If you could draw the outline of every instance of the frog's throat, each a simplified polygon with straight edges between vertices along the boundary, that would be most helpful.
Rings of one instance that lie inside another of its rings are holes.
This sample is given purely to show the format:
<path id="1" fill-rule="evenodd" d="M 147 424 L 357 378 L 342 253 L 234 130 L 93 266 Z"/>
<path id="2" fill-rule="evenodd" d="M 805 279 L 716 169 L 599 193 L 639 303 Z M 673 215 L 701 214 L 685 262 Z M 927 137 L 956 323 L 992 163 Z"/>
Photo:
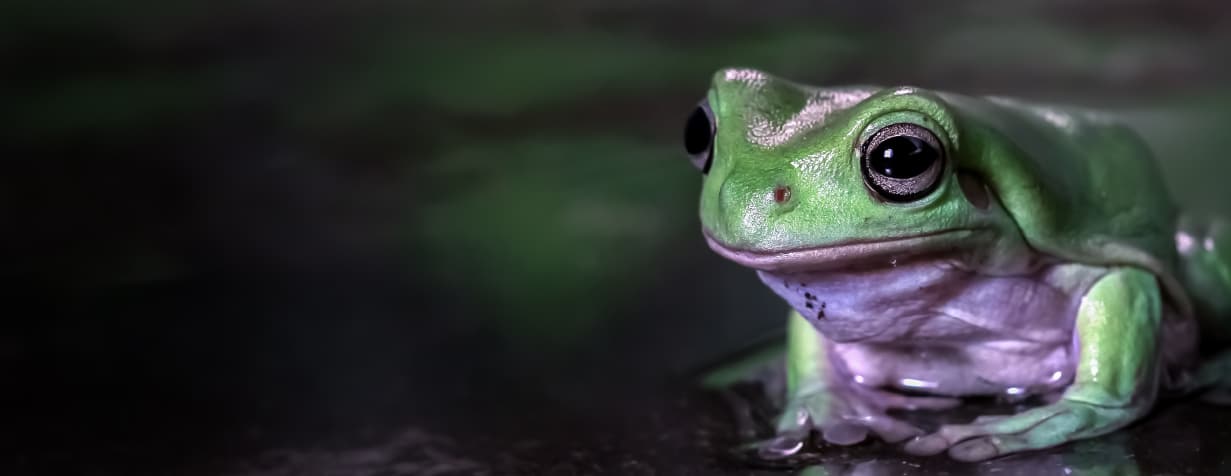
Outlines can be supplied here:
<path id="1" fill-rule="evenodd" d="M 874 240 L 840 242 L 812 247 L 764 251 L 755 251 L 730 247 L 716 240 L 708 230 L 702 230 L 708 245 L 718 254 L 741 265 L 760 270 L 775 272 L 797 272 L 839 268 L 869 261 L 882 259 L 891 261 L 904 260 L 923 255 L 932 255 L 958 252 L 977 246 L 974 242 L 987 235 L 990 230 L 961 228 L 942 230 L 915 235 Z"/>

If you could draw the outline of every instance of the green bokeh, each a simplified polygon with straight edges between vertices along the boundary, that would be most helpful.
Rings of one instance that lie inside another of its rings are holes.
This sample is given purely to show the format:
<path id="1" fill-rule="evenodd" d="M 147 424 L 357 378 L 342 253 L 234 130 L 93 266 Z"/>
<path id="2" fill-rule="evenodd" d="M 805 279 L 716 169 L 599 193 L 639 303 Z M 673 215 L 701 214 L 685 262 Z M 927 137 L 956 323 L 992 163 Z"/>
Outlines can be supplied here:
<path id="1" fill-rule="evenodd" d="M 593 329 L 596 320 L 606 316 L 617 302 L 639 294 L 655 280 L 645 279 L 673 261 L 666 256 L 682 237 L 696 230 L 692 212 L 698 174 L 669 148 L 618 137 L 553 137 L 458 147 L 415 170 L 414 182 L 421 205 L 412 243 L 424 258 L 425 273 L 460 290 L 470 310 L 519 338 L 531 338 L 537 343 L 549 343 Z"/>
<path id="2" fill-rule="evenodd" d="M 734 273 L 703 256 L 694 213 L 698 179 L 678 150 L 679 123 L 720 66 L 751 66 L 803 82 L 819 84 L 904 84 L 1106 108 L 1124 114 L 1154 145 L 1175 194 L 1190 210 L 1223 211 L 1231 201 L 1221 181 L 1231 168 L 1222 157 L 1231 147 L 1231 136 L 1221 131 L 1231 119 L 1225 59 L 1231 36 L 1208 24 L 1151 21 L 1157 11 L 1149 1 L 1118 7 L 1116 18 L 1082 23 L 1074 14 L 1100 18 L 1098 6 L 1037 2 L 962 2 L 923 10 L 895 1 L 876 11 L 836 2 L 798 5 L 722 2 L 606 4 L 539 2 L 516 6 L 478 1 L 466 9 L 375 0 L 353 4 L 269 1 L 238 5 L 166 5 L 155 2 L 16 2 L 0 8 L 8 27 L 0 46 L 24 47 L 6 114 L 12 143 L 58 151 L 66 144 L 79 144 L 70 161 L 124 160 L 148 152 L 142 147 L 174 137 L 228 141 L 228 121 L 258 116 L 266 128 L 252 134 L 291 156 L 271 187 L 319 172 L 340 182 L 321 208 L 305 210 L 323 229 L 345 227 L 376 254 L 410 257 L 404 265 L 452 295 L 469 296 L 476 321 L 516 340 L 578 344 L 625 309 L 652 306 L 643 296 L 670 293 L 690 273 Z M 97 241 L 84 232 L 41 274 L 100 283 L 169 279 L 193 274 L 193 263 L 164 237 L 136 229 Z M 90 200 L 68 181 L 38 191 L 71 200 Z M 259 157 L 218 166 L 262 171 L 279 167 Z M 332 225 L 352 201 L 376 219 L 351 218 Z M 713 323 L 747 320 L 732 308 L 714 310 Z M 379 178 L 345 176 L 350 167 L 382 170 Z M 214 235 L 250 241 L 251 229 Z M 60 74 L 42 75 L 35 66 L 49 66 Z M 124 243 L 148 243 L 144 252 Z M 109 159 L 95 158 L 97 143 Z"/>

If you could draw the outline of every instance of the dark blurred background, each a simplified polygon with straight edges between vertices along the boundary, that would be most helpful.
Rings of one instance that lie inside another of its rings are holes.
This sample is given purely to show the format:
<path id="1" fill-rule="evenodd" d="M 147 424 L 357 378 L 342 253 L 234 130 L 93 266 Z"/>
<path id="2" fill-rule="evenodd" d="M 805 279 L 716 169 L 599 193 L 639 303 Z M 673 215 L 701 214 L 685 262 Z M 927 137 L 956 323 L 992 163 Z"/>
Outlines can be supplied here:
<path id="1" fill-rule="evenodd" d="M 721 457 L 722 414 L 687 396 L 688 373 L 779 329 L 784 309 L 748 272 L 711 255 L 700 238 L 695 212 L 700 178 L 679 150 L 682 122 L 720 66 L 751 66 L 806 83 L 913 85 L 1103 108 L 1124 114 L 1156 148 L 1176 196 L 1190 209 L 1227 210 L 1231 112 L 1231 3 L 1164 0 L 884 2 L 675 1 L 399 2 L 390 0 L 205 2 L 16 0 L 0 4 L 0 80 L 5 94 L 0 201 L 5 305 L 0 333 L 0 472 L 7 474 L 704 474 L 749 471 Z"/>

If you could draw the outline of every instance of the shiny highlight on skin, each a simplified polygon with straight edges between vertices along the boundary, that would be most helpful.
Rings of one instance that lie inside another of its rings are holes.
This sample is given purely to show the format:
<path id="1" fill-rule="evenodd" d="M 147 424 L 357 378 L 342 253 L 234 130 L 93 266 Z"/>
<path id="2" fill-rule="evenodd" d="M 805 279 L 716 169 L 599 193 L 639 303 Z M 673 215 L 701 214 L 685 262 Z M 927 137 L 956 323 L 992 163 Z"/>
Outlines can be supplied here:
<path id="1" fill-rule="evenodd" d="M 853 444 L 872 434 L 921 456 L 946 452 L 955 459 L 976 461 L 1114 432 L 1147 414 L 1162 389 L 1184 392 L 1231 383 L 1231 353 L 1196 369 L 1196 333 L 1231 336 L 1231 230 L 1224 222 L 1181 215 L 1172 204 L 1150 153 L 1136 134 L 1100 113 L 1031 104 L 1007 98 L 982 98 L 912 87 L 812 88 L 747 68 L 718 71 L 707 96 L 715 115 L 714 158 L 703 185 L 699 214 L 706 241 L 717 254 L 752 269 L 793 308 L 788 320 L 787 403 L 777 425 L 777 437 L 763 446 L 765 458 L 797 452 L 813 429 L 833 444 Z M 933 134 L 947 157 L 934 191 L 893 204 L 868 186 L 860 149 L 874 134 L 894 125 Z M 946 425 L 930 435 L 888 414 L 891 409 L 947 409 L 974 395 L 995 395 L 1012 400 L 1041 395 L 1050 403 L 1014 415 L 980 418 L 966 425 Z"/>

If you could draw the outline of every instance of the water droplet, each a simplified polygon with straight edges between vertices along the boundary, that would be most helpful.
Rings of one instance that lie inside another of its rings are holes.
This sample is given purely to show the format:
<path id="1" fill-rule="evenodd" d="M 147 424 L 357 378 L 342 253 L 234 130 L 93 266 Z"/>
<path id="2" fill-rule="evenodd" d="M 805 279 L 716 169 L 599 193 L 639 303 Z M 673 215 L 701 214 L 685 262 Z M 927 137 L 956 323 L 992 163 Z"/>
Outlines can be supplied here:
<path id="1" fill-rule="evenodd" d="M 861 384 L 865 383 L 865 379 L 866 378 L 861 375 L 855 375 L 853 380 L 857 383 Z"/>
<path id="2" fill-rule="evenodd" d="M 824 440 L 831 443 L 844 446 L 860 442 L 867 438 L 868 431 L 864 424 L 854 424 L 842 422 L 825 428 L 822 435 Z"/>
<path id="3" fill-rule="evenodd" d="M 1051 382 L 1056 382 L 1060 380 L 1063 376 L 1063 372 L 1061 371 L 1055 371 L 1051 376 L 1049 380 Z"/>
<path id="4" fill-rule="evenodd" d="M 1025 389 L 1020 387 L 1010 387 L 1005 391 L 1008 395 L 1012 395 L 1015 396 L 1024 393 Z"/>

